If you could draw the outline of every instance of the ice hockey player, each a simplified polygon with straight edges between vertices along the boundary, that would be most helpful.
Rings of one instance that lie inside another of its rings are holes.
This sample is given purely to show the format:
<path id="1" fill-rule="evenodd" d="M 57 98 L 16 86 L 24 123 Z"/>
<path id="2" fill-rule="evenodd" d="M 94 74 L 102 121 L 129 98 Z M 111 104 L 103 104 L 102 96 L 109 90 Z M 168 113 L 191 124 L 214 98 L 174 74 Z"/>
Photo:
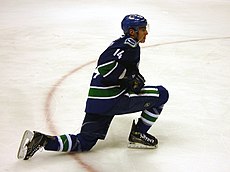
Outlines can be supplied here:
<path id="1" fill-rule="evenodd" d="M 100 139 L 104 140 L 111 122 L 115 115 L 122 115 L 136 112 L 140 112 L 140 116 L 138 119 L 137 124 L 134 119 L 128 139 L 129 140 L 128 147 L 135 148 L 156 148 L 158 144 L 158 140 L 147 132 L 157 119 L 163 109 L 163 105 L 167 102 L 169 95 L 167 90 L 162 86 L 145 86 L 145 79 L 140 73 L 139 69 L 140 53 L 140 48 L 139 43 L 144 43 L 147 35 L 148 35 L 147 26 L 147 21 L 142 15 L 132 14 L 124 17 L 121 23 L 121 27 L 125 35 L 112 42 L 112 43 L 100 56 L 98 60 L 96 69 L 93 74 L 86 104 L 84 120 L 79 134 L 66 134 L 58 136 L 51 136 L 35 131 L 32 132 L 28 130 L 24 133 L 18 153 L 18 158 L 26 160 L 31 158 L 38 149 L 43 148 L 48 151 L 79 152 L 89 151 L 96 143 Z M 149 67 L 153 67 L 151 63 Z"/>

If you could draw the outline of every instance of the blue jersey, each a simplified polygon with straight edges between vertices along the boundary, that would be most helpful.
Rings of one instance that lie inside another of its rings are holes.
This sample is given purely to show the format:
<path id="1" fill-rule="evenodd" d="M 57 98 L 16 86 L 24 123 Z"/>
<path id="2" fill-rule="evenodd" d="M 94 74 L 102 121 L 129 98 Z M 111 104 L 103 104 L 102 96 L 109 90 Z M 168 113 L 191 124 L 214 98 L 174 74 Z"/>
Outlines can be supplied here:
<path id="1" fill-rule="evenodd" d="M 127 88 L 122 86 L 120 81 L 125 77 L 133 74 L 139 72 L 138 66 L 140 59 L 140 47 L 137 41 L 127 36 L 124 36 L 112 42 L 112 43 L 100 56 L 97 63 L 97 66 L 93 74 L 87 99 L 85 112 L 87 113 L 102 114 L 108 112 L 116 103 L 120 96 L 121 96 L 127 92 Z"/>

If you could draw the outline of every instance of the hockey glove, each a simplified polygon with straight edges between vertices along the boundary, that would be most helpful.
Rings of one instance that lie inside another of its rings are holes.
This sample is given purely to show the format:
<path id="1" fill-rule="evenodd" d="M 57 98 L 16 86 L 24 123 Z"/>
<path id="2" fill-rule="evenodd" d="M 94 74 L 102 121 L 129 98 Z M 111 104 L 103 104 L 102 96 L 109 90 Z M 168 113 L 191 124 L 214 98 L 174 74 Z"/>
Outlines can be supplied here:
<path id="1" fill-rule="evenodd" d="M 125 77 L 126 78 L 122 79 L 121 86 L 123 86 L 127 88 L 133 92 L 137 94 L 139 94 L 141 90 L 144 86 L 145 79 L 144 78 L 140 73 L 136 73 L 138 74 L 135 74 L 131 76 Z"/>

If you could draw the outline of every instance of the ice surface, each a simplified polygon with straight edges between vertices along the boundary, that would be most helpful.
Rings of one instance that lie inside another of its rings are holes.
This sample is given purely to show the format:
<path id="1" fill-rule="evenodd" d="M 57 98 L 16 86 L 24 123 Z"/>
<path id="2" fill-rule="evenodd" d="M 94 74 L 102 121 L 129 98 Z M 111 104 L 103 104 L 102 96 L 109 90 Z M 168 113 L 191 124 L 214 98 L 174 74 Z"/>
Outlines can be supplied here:
<path id="1" fill-rule="evenodd" d="M 135 0 L 129 1 L 81 0 L 77 1 L 71 0 L 60 1 L 56 0 L 44 1 L 46 0 L 32 1 L 25 0 L 15 1 L 0 0 L 0 112 L 1 116 L 0 125 L 1 142 L 0 147 L 0 171 L 19 172 L 58 171 L 99 172 L 141 172 L 230 172 L 230 61 L 229 57 L 230 51 L 230 0 L 182 0 L 178 1 L 168 0 Z M 169 90 L 170 98 L 163 111 L 162 115 L 150 131 L 150 132 L 159 138 L 159 147 L 155 150 L 135 150 L 127 148 L 127 139 L 132 120 L 140 117 L 138 113 L 116 117 L 112 123 L 106 140 L 98 142 L 91 152 L 78 154 L 69 154 L 54 152 L 39 152 L 29 161 L 16 160 L 17 150 L 23 133 L 25 129 L 36 130 L 49 134 L 78 133 L 84 116 L 84 108 L 91 75 L 95 67 L 97 58 L 112 41 L 121 35 L 120 22 L 125 15 L 131 13 L 136 13 L 144 15 L 150 24 L 150 30 L 146 43 L 142 45 L 142 55 L 140 69 L 149 84 L 165 86 Z"/>

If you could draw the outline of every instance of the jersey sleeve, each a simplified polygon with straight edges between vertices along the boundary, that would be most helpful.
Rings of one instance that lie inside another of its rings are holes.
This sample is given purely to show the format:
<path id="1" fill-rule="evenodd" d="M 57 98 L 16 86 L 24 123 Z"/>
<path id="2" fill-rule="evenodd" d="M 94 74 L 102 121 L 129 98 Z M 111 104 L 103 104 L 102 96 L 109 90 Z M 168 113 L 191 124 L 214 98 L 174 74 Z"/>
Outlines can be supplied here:
<path id="1" fill-rule="evenodd" d="M 117 84 L 119 79 L 121 79 L 125 76 L 127 69 L 121 64 L 118 61 L 114 60 L 98 66 L 97 69 L 98 73 L 102 76 L 102 82 L 107 85 L 110 85 Z"/>

